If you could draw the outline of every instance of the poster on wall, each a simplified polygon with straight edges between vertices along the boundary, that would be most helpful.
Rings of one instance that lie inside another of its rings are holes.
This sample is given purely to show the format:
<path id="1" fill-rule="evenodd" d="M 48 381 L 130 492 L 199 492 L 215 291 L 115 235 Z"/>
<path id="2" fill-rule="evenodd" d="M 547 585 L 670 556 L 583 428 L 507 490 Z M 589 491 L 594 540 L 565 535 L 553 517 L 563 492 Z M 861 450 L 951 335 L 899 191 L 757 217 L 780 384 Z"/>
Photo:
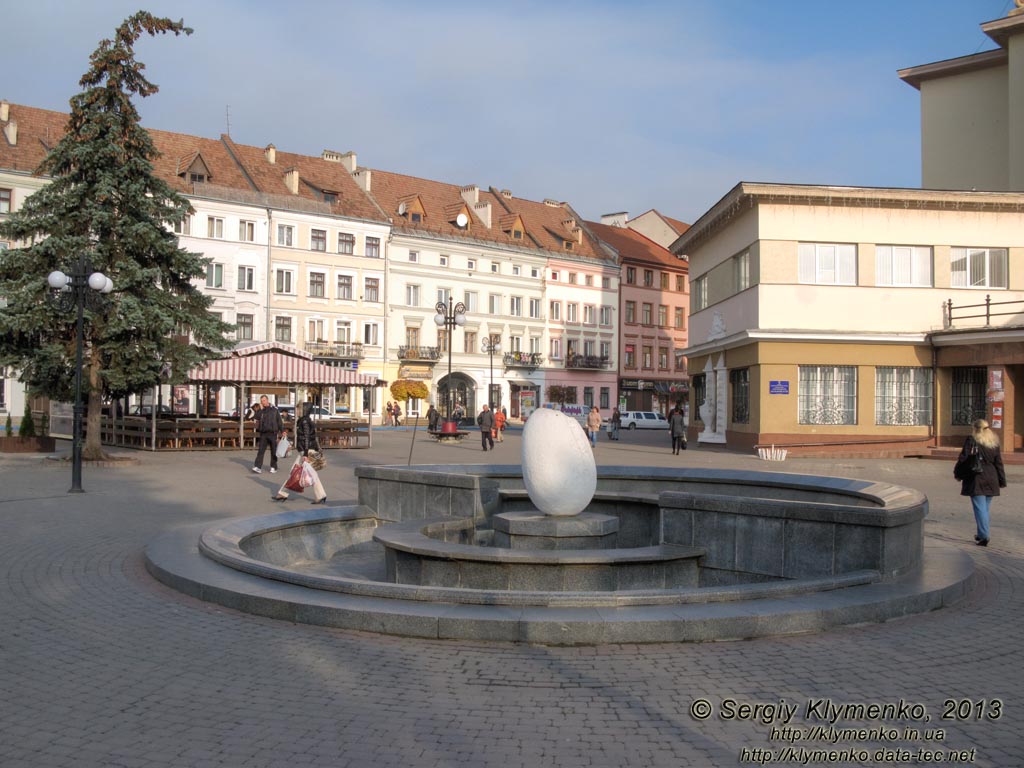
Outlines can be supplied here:
<path id="1" fill-rule="evenodd" d="M 992 429 L 1002 429 L 1002 418 L 993 418 L 991 425 Z"/>
<path id="2" fill-rule="evenodd" d="M 1003 406 L 994 406 L 992 410 L 992 414 L 994 418 L 1001 418 L 1003 414 Z"/>
<path id="3" fill-rule="evenodd" d="M 179 385 L 173 387 L 173 412 L 177 414 L 185 414 L 189 413 L 189 408 L 190 404 L 189 397 L 189 387 Z"/>

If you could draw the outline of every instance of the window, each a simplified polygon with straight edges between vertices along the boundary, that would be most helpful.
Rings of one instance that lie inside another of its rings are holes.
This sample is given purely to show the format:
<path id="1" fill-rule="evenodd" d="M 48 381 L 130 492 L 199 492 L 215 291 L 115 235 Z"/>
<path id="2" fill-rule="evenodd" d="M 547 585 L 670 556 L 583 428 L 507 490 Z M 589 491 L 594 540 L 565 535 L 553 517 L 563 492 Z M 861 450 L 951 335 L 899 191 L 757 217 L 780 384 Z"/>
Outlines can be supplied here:
<path id="1" fill-rule="evenodd" d="M 875 396 L 875 410 L 876 424 L 905 426 L 914 425 L 930 425 L 932 421 L 932 369 L 922 367 L 876 367 Z"/>
<path id="2" fill-rule="evenodd" d="M 363 300 L 367 302 L 380 302 L 379 291 L 380 282 L 379 278 L 371 278 L 367 277 L 364 282 L 364 291 Z"/>
<path id="3" fill-rule="evenodd" d="M 254 316 L 251 314 L 236 314 L 236 338 L 241 341 L 246 340 L 253 340 L 254 336 Z"/>
<path id="4" fill-rule="evenodd" d="M 951 287 L 972 287 L 1007 288 L 1007 249 L 959 248 L 953 248 L 951 266 Z"/>
<path id="5" fill-rule="evenodd" d="M 632 324 L 636 322 L 636 301 L 625 301 L 625 322 Z"/>
<path id="6" fill-rule="evenodd" d="M 658 349 L 658 368 L 662 370 L 668 370 L 669 366 L 669 352 L 668 348 L 660 347 Z"/>
<path id="7" fill-rule="evenodd" d="M 280 245 L 289 247 L 293 245 L 294 231 L 294 227 L 290 225 L 279 224 L 277 230 L 277 244 Z"/>
<path id="8" fill-rule="evenodd" d="M 660 272 L 660 288 L 665 291 L 669 290 L 669 274 L 666 272 Z"/>
<path id="9" fill-rule="evenodd" d="M 642 314 L 641 321 L 643 325 L 652 325 L 653 321 L 653 305 L 649 303 L 642 303 Z"/>
<path id="10" fill-rule="evenodd" d="M 685 356 L 682 350 L 674 350 L 675 367 L 674 367 L 675 371 L 684 371 L 686 366 L 685 365 Z"/>
<path id="11" fill-rule="evenodd" d="M 324 298 L 326 294 L 325 286 L 326 282 L 326 275 L 322 272 L 311 272 L 309 275 L 309 297 L 318 298 Z"/>
<path id="12" fill-rule="evenodd" d="M 583 320 L 585 324 L 595 324 L 595 307 L 592 305 L 584 305 L 583 310 L 584 311 Z"/>
<path id="13" fill-rule="evenodd" d="M 11 189 L 5 188 L 0 188 L 0 213 L 10 213 L 12 210 L 12 203 L 13 193 Z"/>
<path id="14" fill-rule="evenodd" d="M 603 275 L 601 282 L 602 289 L 608 290 L 611 289 L 611 278 Z"/>
<path id="15" fill-rule="evenodd" d="M 522 352 L 522 337 L 517 335 L 509 335 L 509 351 L 514 352 Z M 496 342 L 501 340 L 496 337 L 495 338 Z"/>
<path id="16" fill-rule="evenodd" d="M 585 275 L 584 280 L 586 286 L 593 286 L 593 275 Z"/>
<path id="17" fill-rule="evenodd" d="M 692 304 L 694 311 L 699 311 L 706 308 L 708 304 L 706 276 L 701 276 L 693 281 L 692 286 Z"/>
<path id="18" fill-rule="evenodd" d="M 611 306 L 605 305 L 600 308 L 600 324 L 606 326 L 611 324 L 611 314 L 612 310 Z"/>
<path id="19" fill-rule="evenodd" d="M 600 344 L 600 356 L 604 359 L 609 360 L 611 356 L 611 342 L 602 341 Z"/>
<path id="20" fill-rule="evenodd" d="M 654 275 L 653 270 L 648 270 L 644 269 L 644 287 L 653 287 L 654 280 L 652 275 Z"/>
<path id="21" fill-rule="evenodd" d="M 653 347 L 649 345 L 644 345 L 642 348 L 643 357 L 642 358 L 642 367 L 645 369 L 653 369 Z"/>
<path id="22" fill-rule="evenodd" d="M 255 221 L 241 220 L 239 223 L 239 241 L 246 242 L 254 242 L 255 238 Z"/>
<path id="23" fill-rule="evenodd" d="M 561 317 L 561 303 L 557 301 L 551 301 L 549 304 L 549 319 L 555 321 L 560 321 Z"/>
<path id="24" fill-rule="evenodd" d="M 325 230 L 317 229 L 311 229 L 310 249 L 314 251 L 326 252 L 327 234 Z"/>
<path id="25" fill-rule="evenodd" d="M 208 225 L 207 237 L 212 238 L 223 239 L 224 235 L 224 222 L 223 218 L 217 217 L 208 217 L 207 221 Z"/>
<path id="26" fill-rule="evenodd" d="M 367 258 L 380 258 L 380 238 L 374 237 L 366 237 L 365 254 Z"/>
<path id="27" fill-rule="evenodd" d="M 514 296 L 510 298 L 510 314 L 513 316 L 522 316 L 522 297 Z"/>
<path id="28" fill-rule="evenodd" d="M 578 304 L 571 302 L 567 302 L 566 307 L 566 322 L 574 323 L 578 321 L 577 310 L 578 312 Z"/>
<path id="29" fill-rule="evenodd" d="M 694 402 L 694 413 L 691 420 L 698 421 L 703 421 L 701 411 L 706 402 L 706 374 L 702 373 L 693 376 L 691 380 Z"/>
<path id="30" fill-rule="evenodd" d="M 987 371 L 986 367 L 953 367 L 952 372 L 951 407 L 952 413 L 950 424 L 960 426 L 969 426 L 977 419 L 986 417 Z"/>
<path id="31" fill-rule="evenodd" d="M 338 275 L 337 280 L 337 299 L 351 300 L 353 297 L 353 280 L 351 275 Z"/>
<path id="32" fill-rule="evenodd" d="M 560 360 L 562 355 L 561 352 L 562 347 L 560 338 L 554 338 L 550 340 L 550 355 L 551 359 Z"/>
<path id="33" fill-rule="evenodd" d="M 351 321 L 345 320 L 337 320 L 336 322 L 335 339 L 338 343 L 347 344 L 351 342 L 352 336 L 352 328 Z"/>
<path id="34" fill-rule="evenodd" d="M 223 264 L 211 263 L 206 266 L 206 286 L 210 288 L 223 288 Z"/>
<path id="35" fill-rule="evenodd" d="M 513 238 L 518 240 L 523 238 L 523 231 L 515 227 L 512 231 Z"/>
<path id="36" fill-rule="evenodd" d="M 583 344 L 583 352 L 584 356 L 590 357 L 595 356 L 595 342 L 592 340 L 585 340 Z"/>
<path id="37" fill-rule="evenodd" d="M 417 212 L 412 212 L 410 215 L 410 220 L 414 223 L 418 223 L 422 222 L 423 213 Z"/>
<path id="38" fill-rule="evenodd" d="M 668 307 L 665 305 L 659 305 L 658 312 L 658 325 L 662 327 L 668 327 Z"/>
<path id="39" fill-rule="evenodd" d="M 584 386 L 583 391 L 583 405 L 589 408 L 594 405 L 594 386 Z"/>
<path id="40" fill-rule="evenodd" d="M 291 318 L 285 317 L 275 317 L 275 340 L 283 342 L 291 342 L 292 338 L 292 322 Z"/>
<path id="41" fill-rule="evenodd" d="M 406 285 L 406 305 L 412 307 L 418 307 L 420 303 L 419 297 L 420 297 L 420 285 Z"/>
<path id="42" fill-rule="evenodd" d="M 876 286 L 909 286 L 932 287 L 932 249 L 928 247 L 880 245 L 876 247 Z"/>
<path id="43" fill-rule="evenodd" d="M 451 353 L 450 342 L 451 337 L 448 328 L 438 328 L 437 333 L 437 346 L 444 352 Z"/>
<path id="44" fill-rule="evenodd" d="M 419 260 L 419 253 L 416 251 L 409 251 L 408 258 L 409 262 L 413 263 L 417 263 Z"/>
<path id="45" fill-rule="evenodd" d="M 467 261 L 467 270 L 474 271 L 476 268 L 476 259 L 470 258 Z"/>
<path id="46" fill-rule="evenodd" d="M 337 193 L 333 192 L 323 191 L 321 196 L 324 203 L 333 204 L 337 202 L 338 197 Z"/>
<path id="47" fill-rule="evenodd" d="M 338 254 L 354 254 L 355 238 L 353 234 L 347 233 L 338 233 Z"/>
<path id="48" fill-rule="evenodd" d="M 675 290 L 682 293 L 685 289 L 685 280 L 684 275 L 680 274 L 676 274 L 676 286 Z"/>
<path id="49" fill-rule="evenodd" d="M 464 353 L 475 353 L 477 350 L 477 333 L 472 331 L 467 331 L 463 333 L 464 339 Z"/>
<path id="50" fill-rule="evenodd" d="M 405 329 L 405 346 L 415 348 L 419 346 L 420 332 L 420 328 L 408 326 Z"/>
<path id="51" fill-rule="evenodd" d="M 491 272 L 494 273 L 499 273 L 500 269 L 500 264 L 496 262 L 492 262 L 491 265 Z"/>
<path id="52" fill-rule="evenodd" d="M 237 289 L 241 291 L 251 291 L 255 290 L 254 282 L 255 274 L 255 268 L 246 266 L 239 266 L 237 271 L 238 275 L 237 285 Z"/>
<path id="53" fill-rule="evenodd" d="M 733 278 L 733 288 L 736 293 L 741 292 L 750 287 L 749 258 L 749 250 L 742 253 L 735 255 L 732 260 Z"/>
<path id="54" fill-rule="evenodd" d="M 443 254 L 439 256 L 439 265 L 442 267 L 447 267 L 449 264 L 449 257 Z"/>
<path id="55" fill-rule="evenodd" d="M 551 280 L 554 281 L 559 281 L 559 272 L 554 270 L 552 270 L 551 275 Z"/>
<path id="56" fill-rule="evenodd" d="M 600 398 L 599 407 L 605 410 L 610 408 L 610 388 L 606 387 L 601 387 L 599 393 Z"/>
<path id="57" fill-rule="evenodd" d="M 451 296 L 451 288 L 437 288 L 437 300 L 438 302 L 447 304 Z"/>
<path id="58" fill-rule="evenodd" d="M 288 270 L 278 269 L 275 273 L 275 292 L 281 294 L 289 294 L 293 293 L 293 289 L 292 285 L 293 275 L 292 271 Z"/>
<path id="59" fill-rule="evenodd" d="M 467 313 L 474 313 L 478 311 L 478 296 L 477 292 L 465 291 L 463 301 L 467 309 Z"/>
<path id="60" fill-rule="evenodd" d="M 674 327 L 677 329 L 684 329 L 684 310 L 680 307 L 676 307 L 674 310 Z"/>
<path id="61" fill-rule="evenodd" d="M 730 370 L 729 375 L 729 380 L 732 391 L 732 423 L 747 424 L 750 420 L 749 372 L 749 368 Z"/>
<path id="62" fill-rule="evenodd" d="M 489 301 L 488 310 L 490 315 L 498 315 L 502 313 L 502 309 L 501 296 L 497 294 L 489 294 Z"/>
<path id="63" fill-rule="evenodd" d="M 306 341 L 309 342 L 321 342 L 325 341 L 324 320 L 320 319 L 311 319 L 308 321 Z"/>
<path id="64" fill-rule="evenodd" d="M 531 298 L 529 301 L 529 317 L 535 319 L 540 318 L 541 304 L 541 299 Z"/>
<path id="65" fill-rule="evenodd" d="M 799 366 L 798 424 L 849 425 L 856 424 L 856 366 Z"/>
<path id="66" fill-rule="evenodd" d="M 799 243 L 798 248 L 798 279 L 800 283 L 826 285 L 856 285 L 856 246 L 852 244 L 833 244 Z"/>
<path id="67" fill-rule="evenodd" d="M 626 280 L 627 284 L 632 285 L 636 283 L 636 267 L 627 267 L 626 272 Z"/>
<path id="68" fill-rule="evenodd" d="M 577 284 L 577 273 L 571 271 L 568 275 L 568 280 L 569 284 Z"/>
<path id="69" fill-rule="evenodd" d="M 186 215 L 179 221 L 173 222 L 173 230 L 176 235 L 190 235 L 191 227 L 191 222 L 192 216 Z"/>
<path id="70" fill-rule="evenodd" d="M 521 269 L 520 265 L 513 265 L 512 268 L 512 272 L 513 276 L 520 276 L 521 274 Z"/>
<path id="71" fill-rule="evenodd" d="M 531 267 L 531 272 L 530 274 L 531 278 L 539 278 L 539 269 L 536 267 Z"/>
<path id="72" fill-rule="evenodd" d="M 541 350 L 541 346 L 542 340 L 540 337 L 530 336 L 529 352 L 535 354 L 539 354 Z"/>
<path id="73" fill-rule="evenodd" d="M 631 344 L 626 344 L 624 350 L 624 367 L 628 369 L 636 369 L 636 356 L 635 345 Z"/>
<path id="74" fill-rule="evenodd" d="M 375 346 L 379 344 L 379 326 L 375 323 L 366 323 L 363 327 L 363 343 L 370 346 Z"/>

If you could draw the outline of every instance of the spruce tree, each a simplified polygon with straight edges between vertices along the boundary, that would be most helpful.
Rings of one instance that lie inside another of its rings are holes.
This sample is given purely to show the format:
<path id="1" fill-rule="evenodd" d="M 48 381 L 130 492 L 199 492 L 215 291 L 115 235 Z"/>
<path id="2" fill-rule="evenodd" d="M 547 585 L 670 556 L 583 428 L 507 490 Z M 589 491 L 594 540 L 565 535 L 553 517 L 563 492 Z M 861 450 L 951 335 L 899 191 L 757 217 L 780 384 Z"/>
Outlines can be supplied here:
<path id="1" fill-rule="evenodd" d="M 154 174 L 152 162 L 158 155 L 131 99 L 155 94 L 158 88 L 143 76 L 144 65 L 135 59 L 133 47 L 142 34 L 192 34 L 183 24 L 140 11 L 119 25 L 112 40 L 103 40 L 91 57 L 91 66 L 79 83 L 83 90 L 71 99 L 66 133 L 35 172 L 53 181 L 27 199 L 21 209 L 0 226 L 0 236 L 22 245 L 0 255 L 0 294 L 8 303 L 0 311 L 0 364 L 14 367 L 31 390 L 64 401 L 72 400 L 75 358 L 75 311 L 62 315 L 47 300 L 47 276 L 52 270 L 72 271 L 83 253 L 93 270 L 111 277 L 115 290 L 86 311 L 86 340 L 82 390 L 88 393 L 87 437 L 82 456 L 101 459 L 100 421 L 103 398 L 145 390 L 161 380 L 183 381 L 188 370 L 230 345 L 224 335 L 233 328 L 207 311 L 211 303 L 192 283 L 205 274 L 205 258 L 182 249 L 169 226 L 192 212 L 189 202 Z"/>

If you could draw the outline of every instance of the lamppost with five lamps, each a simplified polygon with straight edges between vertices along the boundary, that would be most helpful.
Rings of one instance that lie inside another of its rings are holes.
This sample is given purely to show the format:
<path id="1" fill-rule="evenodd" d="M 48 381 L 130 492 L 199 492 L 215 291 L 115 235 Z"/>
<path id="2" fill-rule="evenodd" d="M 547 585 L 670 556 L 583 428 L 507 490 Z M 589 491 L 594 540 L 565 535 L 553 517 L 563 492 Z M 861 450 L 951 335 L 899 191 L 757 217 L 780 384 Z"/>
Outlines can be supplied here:
<path id="1" fill-rule="evenodd" d="M 445 328 L 448 351 L 447 406 L 447 421 L 451 422 L 452 404 L 452 393 L 451 378 L 452 370 L 453 334 L 455 327 L 464 325 L 466 320 L 466 306 L 461 302 L 453 304 L 450 294 L 446 302 L 440 300 L 435 307 L 437 313 L 434 318 L 436 326 Z"/>
<path id="2" fill-rule="evenodd" d="M 84 335 L 84 311 L 86 303 L 97 305 L 101 294 L 108 294 L 114 289 L 111 279 L 100 272 L 93 272 L 81 253 L 76 268 L 69 275 L 57 269 L 49 274 L 47 280 L 49 286 L 53 291 L 51 299 L 57 308 L 66 312 L 73 308 L 77 309 L 76 334 L 75 396 L 73 409 L 72 444 L 72 485 L 68 493 L 80 493 L 85 492 L 81 485 L 82 469 L 82 417 L 84 408 L 82 402 L 82 378 Z"/>

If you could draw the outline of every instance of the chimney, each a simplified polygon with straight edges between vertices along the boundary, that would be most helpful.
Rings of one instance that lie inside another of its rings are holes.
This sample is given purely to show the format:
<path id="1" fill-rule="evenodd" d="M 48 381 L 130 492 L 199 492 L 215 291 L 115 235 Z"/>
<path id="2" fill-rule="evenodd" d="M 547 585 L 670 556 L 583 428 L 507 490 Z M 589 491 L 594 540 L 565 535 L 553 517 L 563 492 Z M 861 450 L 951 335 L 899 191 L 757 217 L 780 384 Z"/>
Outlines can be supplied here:
<path id="1" fill-rule="evenodd" d="M 265 156 L 267 160 L 271 164 L 276 164 L 276 148 L 274 144 L 269 144 L 265 149 Z"/>
<path id="2" fill-rule="evenodd" d="M 468 185 L 461 188 L 460 192 L 462 197 L 468 205 L 475 206 L 479 201 L 479 188 L 475 185 Z"/>
<path id="3" fill-rule="evenodd" d="M 0 122 L 7 122 L 9 119 L 9 104 L 5 99 L 0 102 Z"/>
<path id="4" fill-rule="evenodd" d="M 366 192 L 371 192 L 371 170 L 367 168 L 361 168 L 353 172 L 353 176 L 358 185 Z"/>
<path id="5" fill-rule="evenodd" d="M 575 219 L 571 217 L 562 220 L 562 225 L 571 230 L 575 229 L 577 223 Z"/>
<path id="6" fill-rule="evenodd" d="M 500 192 L 503 198 L 507 199 L 511 199 L 512 198 L 512 194 L 511 190 L 507 189 L 502 189 Z"/>
<path id="7" fill-rule="evenodd" d="M 17 145 L 18 124 L 16 120 L 11 119 L 3 128 L 3 132 L 9 144 L 13 146 Z"/>
<path id="8" fill-rule="evenodd" d="M 583 240 L 583 230 L 579 227 L 573 226 L 570 231 L 577 244 L 582 244 Z"/>
<path id="9" fill-rule="evenodd" d="M 299 172 L 294 168 L 289 170 L 285 173 L 284 180 L 289 192 L 294 195 L 297 195 L 299 191 L 299 178 L 300 180 Z"/>
<path id="10" fill-rule="evenodd" d="M 355 173 L 357 167 L 357 156 L 355 152 L 350 151 L 341 155 L 339 160 L 350 174 Z"/>
<path id="11" fill-rule="evenodd" d="M 490 202 L 482 202 L 474 205 L 473 208 L 474 212 L 477 216 L 488 229 L 491 229 L 492 209 Z"/>
<path id="12" fill-rule="evenodd" d="M 562 207 L 558 200 L 547 198 L 543 200 L 544 204 L 550 207 Z"/>
<path id="13" fill-rule="evenodd" d="M 600 223 L 606 225 L 614 227 L 626 227 L 628 220 L 628 212 L 618 212 L 616 213 L 603 214 L 600 218 Z"/>

